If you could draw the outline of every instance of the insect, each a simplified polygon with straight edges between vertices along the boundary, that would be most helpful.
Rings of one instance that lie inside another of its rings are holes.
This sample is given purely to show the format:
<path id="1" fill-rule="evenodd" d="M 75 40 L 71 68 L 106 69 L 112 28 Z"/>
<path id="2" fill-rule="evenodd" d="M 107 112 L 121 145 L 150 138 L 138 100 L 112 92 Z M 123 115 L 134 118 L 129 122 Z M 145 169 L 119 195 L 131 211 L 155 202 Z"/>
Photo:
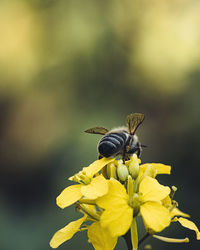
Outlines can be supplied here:
<path id="1" fill-rule="evenodd" d="M 121 127 L 113 129 L 109 131 L 109 130 L 103 127 L 96 127 L 88 129 L 85 132 L 87 133 L 104 135 L 99 142 L 98 145 L 99 158 L 106 157 L 114 157 L 118 155 L 122 156 L 123 161 L 127 160 L 132 154 L 136 153 L 138 157 L 139 157 L 141 153 L 142 147 L 145 147 L 145 145 L 141 145 L 136 134 L 135 133 L 139 125 L 143 122 L 144 118 L 144 115 L 140 113 L 133 113 L 129 115 L 128 115 L 126 119 L 126 123 L 127 127 Z"/>

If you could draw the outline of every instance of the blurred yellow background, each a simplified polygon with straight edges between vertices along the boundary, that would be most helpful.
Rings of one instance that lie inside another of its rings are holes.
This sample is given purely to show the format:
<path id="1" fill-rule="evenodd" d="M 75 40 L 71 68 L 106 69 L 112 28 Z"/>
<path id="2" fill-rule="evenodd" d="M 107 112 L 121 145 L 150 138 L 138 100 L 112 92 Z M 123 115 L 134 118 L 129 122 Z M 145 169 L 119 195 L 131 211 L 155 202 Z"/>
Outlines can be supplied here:
<path id="1" fill-rule="evenodd" d="M 1 237 L 0 250 L 45 250 L 50 249 L 48 244 L 52 234 L 73 219 L 78 217 L 73 207 L 61 211 L 55 204 L 55 199 L 62 189 L 68 185 L 68 177 L 97 158 L 96 146 L 101 136 L 84 134 L 85 129 L 95 126 L 104 126 L 108 128 L 124 125 L 126 116 L 132 112 L 142 112 L 147 117 L 138 131 L 141 142 L 149 147 L 143 150 L 142 162 L 160 162 L 172 165 L 172 176 L 160 176 L 162 184 L 178 186 L 175 200 L 179 201 L 180 209 L 192 215 L 192 219 L 200 228 L 199 199 L 198 194 L 200 172 L 199 168 L 200 118 L 200 2 L 196 0 L 153 0 L 149 1 L 143 0 L 79 1 L 65 0 L 21 0 L 9 1 L 1 0 L 0 5 L 0 166 L 0 231 Z M 175 225 L 162 234 L 171 237 L 183 237 L 188 236 L 192 238 L 191 244 L 179 245 L 168 245 L 152 239 L 153 249 L 199 249 L 194 234 Z M 93 249 L 88 243 L 86 235 L 78 234 L 70 241 L 58 249 Z M 116 249 L 125 249 L 125 243 L 121 240 Z"/>

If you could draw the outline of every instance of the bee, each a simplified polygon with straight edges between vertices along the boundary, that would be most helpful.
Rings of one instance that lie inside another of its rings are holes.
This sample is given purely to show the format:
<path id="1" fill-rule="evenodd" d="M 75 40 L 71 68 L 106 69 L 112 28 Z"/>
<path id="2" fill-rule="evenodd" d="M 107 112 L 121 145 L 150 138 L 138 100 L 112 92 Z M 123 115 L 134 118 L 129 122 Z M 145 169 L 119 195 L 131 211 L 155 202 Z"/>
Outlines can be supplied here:
<path id="1" fill-rule="evenodd" d="M 144 115 L 140 113 L 133 113 L 129 115 L 128 115 L 126 119 L 126 123 L 127 127 L 121 127 L 113 129 L 109 131 L 109 130 L 103 127 L 96 127 L 88 129 L 85 132 L 87 133 L 104 135 L 101 139 L 98 144 L 99 159 L 103 157 L 115 157 L 119 155 L 121 155 L 124 163 L 132 154 L 136 153 L 139 158 L 142 148 L 147 146 L 141 144 L 138 139 L 137 135 L 135 133 L 139 125 L 143 122 L 144 118 Z"/>

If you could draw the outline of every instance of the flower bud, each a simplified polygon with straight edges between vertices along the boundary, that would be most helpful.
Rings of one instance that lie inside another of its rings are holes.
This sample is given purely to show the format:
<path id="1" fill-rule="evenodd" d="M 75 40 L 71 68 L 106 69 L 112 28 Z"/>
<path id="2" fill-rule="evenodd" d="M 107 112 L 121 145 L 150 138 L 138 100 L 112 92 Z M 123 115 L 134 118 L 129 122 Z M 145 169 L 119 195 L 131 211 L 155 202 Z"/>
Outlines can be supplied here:
<path id="1" fill-rule="evenodd" d="M 125 181 L 127 178 L 129 174 L 128 170 L 126 166 L 126 165 L 123 164 L 121 159 L 120 161 L 119 159 L 118 163 L 117 172 L 118 176 L 121 181 Z"/>
<path id="2" fill-rule="evenodd" d="M 136 179 L 138 177 L 139 171 L 139 165 L 137 157 L 137 155 L 135 154 L 131 157 L 130 162 L 129 167 L 128 167 L 130 175 L 131 175 L 133 179 Z"/>

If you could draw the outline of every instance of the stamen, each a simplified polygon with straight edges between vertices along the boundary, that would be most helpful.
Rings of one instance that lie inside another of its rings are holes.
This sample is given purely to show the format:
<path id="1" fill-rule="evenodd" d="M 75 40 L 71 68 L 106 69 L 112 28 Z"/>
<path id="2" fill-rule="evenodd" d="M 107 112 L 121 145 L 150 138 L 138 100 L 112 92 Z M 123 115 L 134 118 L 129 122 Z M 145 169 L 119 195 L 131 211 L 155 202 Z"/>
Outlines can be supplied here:
<path id="1" fill-rule="evenodd" d="M 82 225 L 82 227 L 78 230 L 83 231 L 88 230 L 88 226 L 86 225 Z"/>
<path id="2" fill-rule="evenodd" d="M 93 212 L 95 211 L 88 208 L 88 207 L 82 204 L 77 204 L 77 206 L 81 211 L 89 216 L 93 219 L 97 221 L 101 220 L 100 219 L 100 215 L 95 212 Z"/>
<path id="3" fill-rule="evenodd" d="M 133 180 L 131 176 L 129 174 L 128 178 L 128 182 L 127 189 L 129 197 L 129 205 L 132 206 L 133 206 Z"/>
<path id="4" fill-rule="evenodd" d="M 114 163 L 111 163 L 110 166 L 110 178 L 114 178 L 117 179 L 117 171 L 115 166 Z"/>
<path id="5" fill-rule="evenodd" d="M 172 205 L 170 209 L 169 208 L 170 213 L 174 208 L 178 207 L 178 202 L 177 202 L 174 200 L 172 200 Z"/>
<path id="6" fill-rule="evenodd" d="M 166 237 L 157 235 L 152 235 L 153 237 L 162 241 L 170 243 L 188 243 L 189 241 L 189 239 L 187 237 L 183 239 L 179 239 L 171 238 Z"/>
<path id="7" fill-rule="evenodd" d="M 77 177 L 77 175 L 76 175 L 69 177 L 68 180 L 76 182 L 81 183 L 80 178 Z"/>
<path id="8" fill-rule="evenodd" d="M 177 191 L 177 187 L 173 186 L 172 185 L 170 196 L 171 199 L 173 199 L 173 197 L 176 191 Z"/>
<path id="9" fill-rule="evenodd" d="M 79 178 L 80 176 L 80 178 L 83 182 L 83 183 L 87 185 L 88 184 L 92 181 L 91 180 L 85 173 L 86 172 L 82 172 L 82 174 L 80 174 Z"/>

